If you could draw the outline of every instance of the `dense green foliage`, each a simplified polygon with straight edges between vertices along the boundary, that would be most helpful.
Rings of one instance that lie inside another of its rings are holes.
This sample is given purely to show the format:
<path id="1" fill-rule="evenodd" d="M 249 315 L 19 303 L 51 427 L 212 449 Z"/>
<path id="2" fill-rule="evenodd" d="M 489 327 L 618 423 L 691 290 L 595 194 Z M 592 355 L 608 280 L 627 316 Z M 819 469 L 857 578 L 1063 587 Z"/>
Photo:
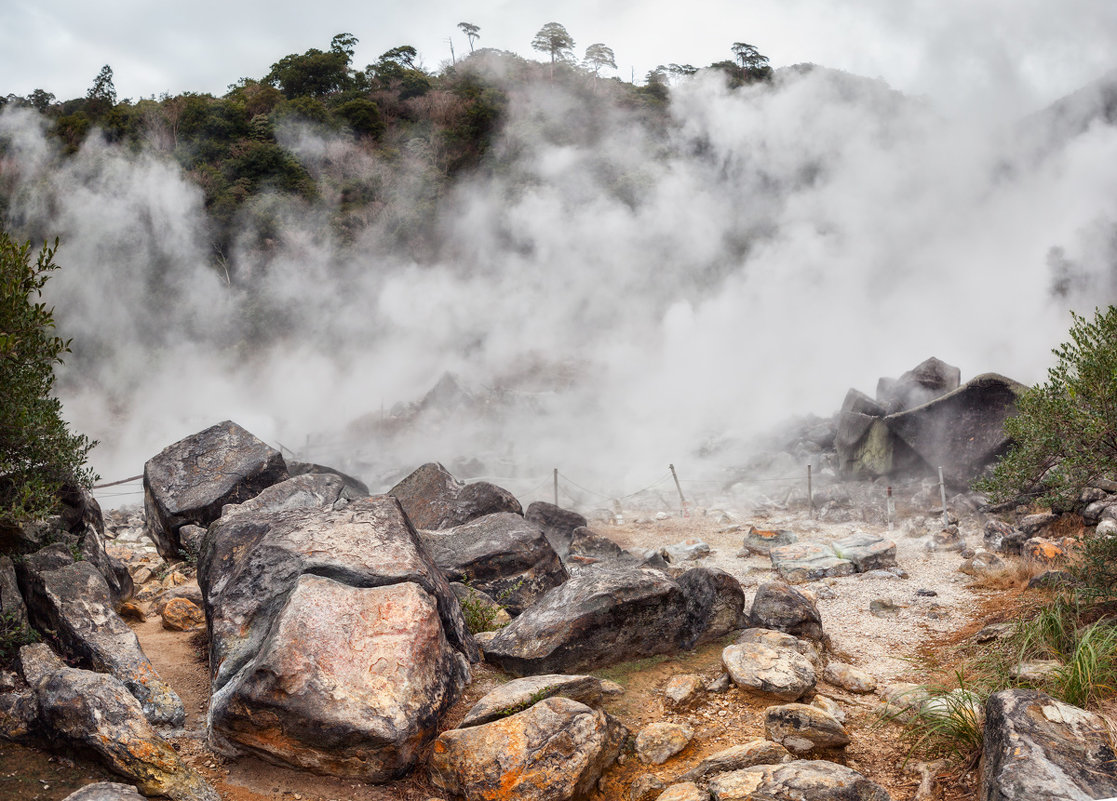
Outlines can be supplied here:
<path id="1" fill-rule="evenodd" d="M 61 403 L 53 396 L 54 366 L 69 349 L 69 343 L 54 335 L 53 311 L 40 298 L 49 273 L 58 268 L 53 260 L 55 248 L 44 246 L 33 263 L 29 242 L 19 246 L 6 232 L 0 231 L 0 524 L 12 524 L 49 513 L 56 506 L 59 490 L 63 484 L 90 485 L 95 477 L 84 467 L 86 455 L 95 443 L 81 435 L 71 433 L 61 417 Z"/>
<path id="2" fill-rule="evenodd" d="M 1117 308 L 1110 306 L 1105 311 L 1097 310 L 1092 321 L 1074 313 L 1069 340 L 1053 351 L 1058 363 L 1049 370 L 1047 381 L 1026 391 L 1018 401 L 1019 415 L 1006 421 L 1005 432 L 1014 444 L 1011 450 L 996 464 L 992 475 L 979 481 L 976 487 L 996 500 L 1010 500 L 1018 496 L 1035 497 L 1057 509 L 1072 509 L 1084 489 L 1096 480 L 1117 478 Z"/>
<path id="3" fill-rule="evenodd" d="M 333 208 L 332 231 L 344 241 L 382 215 L 394 215 L 393 187 L 384 181 L 323 170 L 292 146 L 305 126 L 326 137 L 349 139 L 358 149 L 391 165 L 406 161 L 424 184 L 408 222 L 389 220 L 388 229 L 421 251 L 424 226 L 413 224 L 462 172 L 495 167 L 485 160 L 500 132 L 510 98 L 538 83 L 560 84 L 589 103 L 611 104 L 664 119 L 672 80 L 695 74 L 695 66 L 674 64 L 653 71 L 644 87 L 605 77 L 616 68 L 616 54 L 600 41 L 586 48 L 583 64 L 576 63 L 573 38 L 560 23 L 545 24 L 530 45 L 545 55 L 547 64 L 529 61 L 506 51 L 472 48 L 480 36 L 480 27 L 466 21 L 457 26 L 470 42 L 470 54 L 438 72 L 425 69 L 414 46 L 394 46 L 362 69 L 352 63 L 358 41 L 352 33 L 337 33 L 326 50 L 314 48 L 281 57 L 259 77 L 242 77 L 222 96 L 189 92 L 173 96 L 117 101 L 112 68 L 104 65 L 84 97 L 61 101 L 39 88 L 26 97 L 0 97 L 0 105 L 24 106 L 42 113 L 65 154 L 74 154 L 90 136 L 101 135 L 110 143 L 175 159 L 204 195 L 215 264 L 228 263 L 234 243 L 246 232 L 265 243 L 274 227 L 272 194 L 300 201 L 324 200 Z M 733 87 L 768 78 L 767 59 L 754 50 L 740 51 L 740 43 L 732 47 L 741 63 L 726 61 L 714 65 Z"/>

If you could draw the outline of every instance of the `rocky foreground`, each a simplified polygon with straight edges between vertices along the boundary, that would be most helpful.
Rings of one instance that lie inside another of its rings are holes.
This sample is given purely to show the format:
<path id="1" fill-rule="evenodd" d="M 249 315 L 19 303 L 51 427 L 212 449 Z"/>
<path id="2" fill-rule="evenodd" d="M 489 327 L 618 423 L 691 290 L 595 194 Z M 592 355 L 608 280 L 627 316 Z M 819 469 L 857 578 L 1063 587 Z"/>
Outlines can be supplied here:
<path id="1" fill-rule="evenodd" d="M 371 496 L 359 482 L 317 466 L 293 465 L 250 433 L 227 421 L 171 446 L 146 464 L 143 533 L 159 554 L 146 554 L 137 518 L 114 514 L 106 531 L 99 509 L 85 497 L 59 519 L 18 532 L 17 559 L 0 558 L 0 612 L 45 634 L 41 643 L 25 645 L 0 680 L 0 736 L 17 743 L 93 755 L 126 783 L 88 787 L 70 798 L 131 799 L 141 795 L 177 799 L 241 798 L 207 766 L 249 757 L 365 787 L 385 786 L 386 798 L 854 801 L 900 799 L 848 755 L 862 733 L 849 724 L 890 703 L 895 710 L 925 702 L 907 691 L 820 611 L 850 587 L 875 587 L 867 616 L 893 629 L 915 614 L 932 623 L 952 611 L 930 602 L 949 587 L 905 586 L 916 559 L 953 559 L 950 571 L 980 574 L 1019 554 L 1054 560 L 1067 543 L 1043 538 L 1054 518 L 1026 518 L 1017 525 L 984 519 L 966 496 L 955 497 L 948 521 L 934 515 L 917 491 L 909 501 L 921 510 L 891 534 L 836 491 L 820 513 L 847 528 L 751 526 L 724 515 L 718 532 L 737 543 L 738 553 L 695 540 L 643 548 L 571 511 L 538 501 L 525 510 L 510 492 L 483 482 L 463 485 L 438 464 L 424 465 L 384 495 Z M 1094 798 L 1117 795 L 1117 771 L 1101 719 L 1030 690 L 1013 690 L 989 699 L 980 793 L 981 799 Z M 167 629 L 204 631 L 209 650 L 204 723 L 159 674 L 122 616 L 159 615 Z M 701 670 L 672 672 L 656 689 L 657 719 L 624 704 L 624 684 L 605 677 L 635 660 L 681 659 L 714 653 Z M 1099 488 L 1084 511 L 1090 525 L 1117 527 L 1117 496 Z M 184 760 L 189 740 L 204 741 L 213 761 Z M 726 733 L 718 719 L 749 721 Z"/>

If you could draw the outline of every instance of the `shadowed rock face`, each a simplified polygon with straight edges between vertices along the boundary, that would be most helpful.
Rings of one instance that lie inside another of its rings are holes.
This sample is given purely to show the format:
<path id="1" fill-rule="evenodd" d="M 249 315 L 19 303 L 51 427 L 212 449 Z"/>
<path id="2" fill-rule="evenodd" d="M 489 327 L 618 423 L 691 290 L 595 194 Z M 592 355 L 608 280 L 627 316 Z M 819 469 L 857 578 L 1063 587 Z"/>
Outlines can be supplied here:
<path id="1" fill-rule="evenodd" d="M 440 463 L 427 463 L 402 480 L 386 493 L 398 500 L 414 526 L 421 529 L 436 530 L 454 527 L 486 515 L 502 512 L 523 515 L 522 506 L 510 492 L 487 482 L 476 482 L 468 485 L 455 479 Z"/>
<path id="2" fill-rule="evenodd" d="M 577 513 L 547 502 L 537 501 L 530 504 L 525 514 L 526 519 L 540 527 L 548 541 L 563 561 L 568 557 L 575 529 L 588 526 L 587 518 Z"/>
<path id="3" fill-rule="evenodd" d="M 717 572 L 702 568 L 687 572 L 677 582 L 658 570 L 643 568 L 603 568 L 578 575 L 551 591 L 497 634 L 485 648 L 486 659 L 517 675 L 589 670 L 624 660 L 670 652 L 731 631 L 741 619 L 743 597 L 738 582 Z"/>
<path id="4" fill-rule="evenodd" d="M 1099 716 L 1061 702 L 1035 690 L 1006 690 L 993 694 L 987 701 L 980 798 L 984 801 L 1022 801 L 1042 798 L 1054 801 L 1076 801 L 1117 796 L 1117 761 L 1105 722 Z"/>
<path id="5" fill-rule="evenodd" d="M 286 466 L 280 453 L 233 422 L 225 421 L 173 444 L 147 462 L 144 469 L 145 513 L 148 530 L 163 558 L 177 558 L 179 548 L 178 529 L 189 523 L 206 526 L 219 517 L 223 506 L 232 503 L 240 503 L 254 497 L 264 489 L 288 477 Z"/>
<path id="6" fill-rule="evenodd" d="M 212 688 L 211 731 L 219 742 L 317 771 L 384 781 L 404 773 L 416 760 L 419 749 L 435 736 L 438 718 L 459 696 L 469 679 L 468 663 L 480 655 L 446 579 L 427 554 L 395 498 L 378 496 L 355 501 L 341 508 L 303 508 L 263 514 L 241 513 L 222 517 L 209 528 L 199 559 L 199 577 L 210 627 Z"/>
<path id="7" fill-rule="evenodd" d="M 569 574 L 539 528 L 518 515 L 506 512 L 489 515 L 450 529 L 422 534 L 422 540 L 436 563 L 450 581 L 466 582 L 496 599 L 513 614 L 519 614 L 549 590 L 569 579 Z"/>

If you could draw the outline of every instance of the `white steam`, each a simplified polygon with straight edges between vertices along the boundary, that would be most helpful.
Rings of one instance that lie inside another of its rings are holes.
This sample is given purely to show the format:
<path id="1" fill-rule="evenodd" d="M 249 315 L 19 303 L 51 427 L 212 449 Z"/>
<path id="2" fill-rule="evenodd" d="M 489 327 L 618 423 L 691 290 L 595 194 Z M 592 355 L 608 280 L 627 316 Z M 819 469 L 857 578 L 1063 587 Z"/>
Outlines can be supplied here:
<path id="1" fill-rule="evenodd" d="M 62 237 L 61 270 L 48 286 L 61 330 L 78 345 L 60 381 L 67 413 L 77 429 L 101 440 L 92 463 L 109 480 L 138 473 L 144 460 L 185 434 L 228 417 L 306 459 L 333 461 L 378 485 L 388 473 L 428 461 L 474 457 L 525 477 L 546 478 L 552 466 L 624 478 L 656 474 L 670 461 L 686 465 L 711 438 L 746 437 L 796 413 L 832 414 L 851 385 L 872 392 L 878 376 L 899 374 L 932 354 L 961 367 L 964 379 L 992 370 L 1028 383 L 1041 379 L 1069 323 L 1068 307 L 1083 311 L 1112 301 L 1117 207 L 1117 128 L 1099 123 L 1066 132 L 1051 115 L 989 122 L 987 115 L 950 119 L 875 82 L 823 70 L 782 73 L 776 87 L 729 91 L 712 75 L 675 87 L 666 131 L 634 112 L 586 110 L 586 99 L 547 85 L 512 91 L 504 131 L 491 156 L 494 163 L 437 198 L 422 146 L 387 164 L 340 140 L 289 128 L 280 137 L 320 181 L 320 205 L 265 199 L 279 225 L 264 250 L 251 230 L 223 268 L 213 268 L 199 190 L 168 160 L 90 141 L 71 159 L 55 155 L 36 117 L 22 111 L 0 115 L 0 138 L 8 147 L 4 172 L 16 188 L 9 218 L 26 235 Z M 385 441 L 368 439 L 396 405 L 418 400 L 449 370 L 470 390 L 508 391 L 495 421 L 433 420 Z M 339 176 L 356 176 L 376 185 L 390 208 L 342 246 L 329 224 Z M 409 226 L 429 226 L 431 244 L 418 254 L 395 244 Z"/>

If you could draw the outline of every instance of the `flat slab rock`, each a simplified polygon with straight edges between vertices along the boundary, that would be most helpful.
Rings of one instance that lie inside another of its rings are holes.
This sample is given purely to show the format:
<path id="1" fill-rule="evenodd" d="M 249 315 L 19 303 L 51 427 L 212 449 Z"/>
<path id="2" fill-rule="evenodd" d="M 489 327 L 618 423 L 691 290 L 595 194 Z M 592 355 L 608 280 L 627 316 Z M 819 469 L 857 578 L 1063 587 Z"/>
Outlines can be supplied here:
<path id="1" fill-rule="evenodd" d="M 790 584 L 796 584 L 825 578 L 852 575 L 855 571 L 855 566 L 850 560 L 839 558 L 829 546 L 817 543 L 799 543 L 772 548 L 769 553 L 773 567 L 782 579 Z"/>
<path id="2" fill-rule="evenodd" d="M 597 709 L 605 697 L 613 697 L 624 693 L 624 688 L 614 682 L 586 675 L 545 674 L 514 679 L 496 688 L 481 699 L 467 712 L 459 727 L 463 728 L 488 723 L 516 713 L 548 697 L 561 696 Z"/>
<path id="3" fill-rule="evenodd" d="M 754 801 L 759 798 L 768 801 L 892 801 L 886 790 L 854 770 L 835 763 L 819 760 L 799 760 L 777 765 L 761 765 L 718 775 L 709 782 L 708 787 L 714 801 Z"/>
<path id="4" fill-rule="evenodd" d="M 829 544 L 806 542 L 774 547 L 768 552 L 772 564 L 782 578 L 789 583 L 796 584 L 831 577 L 838 577 L 896 566 L 896 544 L 891 540 L 868 534 L 857 534 Z"/>
<path id="5" fill-rule="evenodd" d="M 1006 690 L 991 695 L 986 705 L 981 798 L 985 801 L 1022 801 L 1036 799 L 1055 801 L 1086 801 L 1117 796 L 1117 761 L 1105 722 L 1097 715 L 1061 702 L 1035 690 Z"/>
<path id="6" fill-rule="evenodd" d="M 680 782 L 701 782 L 714 775 L 761 765 L 781 764 L 791 761 L 791 754 L 781 745 L 766 739 L 755 739 L 718 752 L 705 758 L 694 768 L 679 777 Z"/>

